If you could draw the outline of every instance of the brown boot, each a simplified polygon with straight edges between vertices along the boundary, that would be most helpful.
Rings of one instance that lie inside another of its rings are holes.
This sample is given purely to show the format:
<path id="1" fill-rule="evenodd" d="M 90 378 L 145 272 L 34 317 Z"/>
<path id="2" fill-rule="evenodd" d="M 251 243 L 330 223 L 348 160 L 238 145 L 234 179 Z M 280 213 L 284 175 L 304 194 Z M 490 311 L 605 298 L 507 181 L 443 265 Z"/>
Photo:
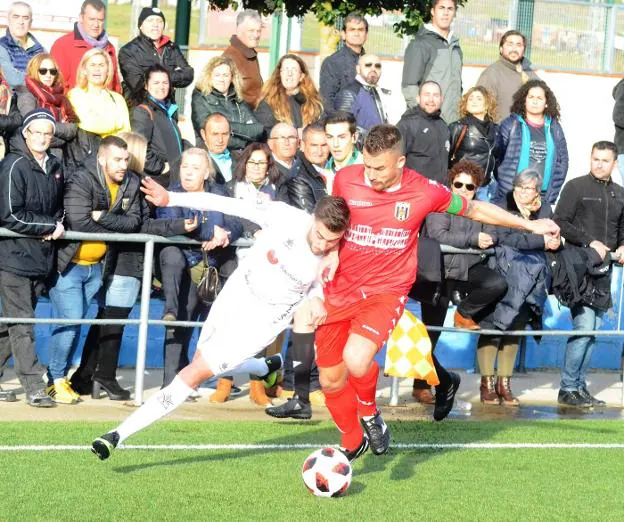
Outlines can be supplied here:
<path id="1" fill-rule="evenodd" d="M 412 394 L 412 395 L 416 402 L 430 405 L 435 403 L 434 397 L 430 389 L 422 389 L 414 388 Z"/>
<path id="2" fill-rule="evenodd" d="M 264 407 L 272 405 L 272 403 L 266 393 L 266 389 L 263 381 L 259 380 L 250 380 L 249 385 L 250 385 L 249 392 L 249 400 L 260 406 Z"/>
<path id="3" fill-rule="evenodd" d="M 510 377 L 498 377 L 496 384 L 496 392 L 501 400 L 501 404 L 508 406 L 518 406 L 519 402 L 517 398 L 513 396 L 510 385 Z"/>
<path id="4" fill-rule="evenodd" d="M 216 390 L 209 398 L 209 402 L 214 403 L 224 403 L 230 398 L 231 390 L 233 382 L 231 379 L 227 379 L 219 378 L 217 382 Z"/>
<path id="5" fill-rule="evenodd" d="M 480 395 L 480 399 L 483 404 L 494 405 L 500 405 L 500 399 L 496 391 L 496 381 L 494 376 L 481 376 Z"/>

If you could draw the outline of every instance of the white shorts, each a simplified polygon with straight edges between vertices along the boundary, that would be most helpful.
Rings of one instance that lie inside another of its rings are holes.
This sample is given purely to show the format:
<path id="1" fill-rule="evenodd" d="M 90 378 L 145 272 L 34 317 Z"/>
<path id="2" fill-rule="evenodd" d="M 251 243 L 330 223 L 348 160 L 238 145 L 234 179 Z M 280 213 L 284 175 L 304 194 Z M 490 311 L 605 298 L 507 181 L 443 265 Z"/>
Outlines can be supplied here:
<path id="1" fill-rule="evenodd" d="M 197 348 L 214 375 L 226 375 L 246 360 L 255 356 L 274 341 L 277 336 L 288 326 L 290 320 L 277 319 L 274 308 L 258 300 L 245 288 L 240 285 L 230 285 L 226 284 L 211 309 L 199 336 Z"/>

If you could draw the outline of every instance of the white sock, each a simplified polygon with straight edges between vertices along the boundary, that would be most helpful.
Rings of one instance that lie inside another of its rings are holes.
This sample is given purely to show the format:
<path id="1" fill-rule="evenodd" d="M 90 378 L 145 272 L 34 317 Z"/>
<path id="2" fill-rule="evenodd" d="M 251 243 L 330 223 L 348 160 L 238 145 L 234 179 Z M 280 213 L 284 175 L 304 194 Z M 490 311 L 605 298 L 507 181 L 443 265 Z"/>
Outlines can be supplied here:
<path id="1" fill-rule="evenodd" d="M 189 386 L 177 375 L 170 385 L 161 390 L 145 402 L 138 410 L 133 413 L 120 425 L 112 431 L 117 431 L 120 437 L 119 444 L 135 433 L 145 428 L 173 411 L 183 403 L 186 399 L 194 390 Z"/>
<path id="2" fill-rule="evenodd" d="M 237 366 L 232 369 L 227 370 L 225 373 L 230 374 L 234 374 L 243 373 L 255 375 L 262 376 L 266 375 L 269 371 L 268 365 L 266 363 L 264 358 L 251 358 L 244 361 Z"/>

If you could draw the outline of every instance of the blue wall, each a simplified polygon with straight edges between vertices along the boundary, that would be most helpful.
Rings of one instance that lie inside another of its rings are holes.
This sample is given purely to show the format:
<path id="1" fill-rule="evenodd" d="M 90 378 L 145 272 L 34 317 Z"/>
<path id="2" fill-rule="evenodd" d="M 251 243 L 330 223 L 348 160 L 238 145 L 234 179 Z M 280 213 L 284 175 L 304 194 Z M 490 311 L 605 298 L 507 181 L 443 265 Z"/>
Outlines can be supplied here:
<path id="1" fill-rule="evenodd" d="M 447 367 L 469 369 L 474 367 L 477 335 L 446 332 L 440 338 L 436 351 L 441 363 Z M 565 347 L 566 337 L 544 337 L 539 345 L 529 336 L 526 354 L 526 369 L 547 368 L 561 368 Z M 592 368 L 619 369 L 624 337 L 598 338 L 592 361 Z M 146 363 L 148 368 L 161 368 L 163 363 L 164 326 L 151 326 L 148 331 L 148 347 Z M 571 321 L 569 309 L 560 306 L 557 300 L 552 295 L 548 301 L 545 312 L 545 329 L 571 329 Z M 120 360 L 121 366 L 131 367 L 135 364 L 138 326 L 132 325 L 125 329 Z M 622 282 L 621 269 L 617 268 L 612 283 L 614 302 L 614 308 L 606 314 L 601 330 L 617 330 L 619 290 Z M 35 329 L 36 345 L 40 360 L 46 365 L 48 360 L 48 346 L 52 325 L 38 325 Z M 163 301 L 152 298 L 150 308 L 150 319 L 161 319 L 163 312 Z M 36 310 L 37 317 L 51 317 L 50 302 L 46 299 L 41 299 Z M 87 327 L 83 327 L 81 341 L 72 360 L 73 364 L 78 364 Z M 419 304 L 410 300 L 408 308 L 419 316 L 420 312 Z M 445 325 L 452 325 L 454 308 L 449 308 Z M 138 318 L 140 308 L 135 305 L 130 318 Z M 92 305 L 89 312 L 89 317 L 95 317 L 97 311 L 96 306 Z M 383 353 L 379 359 L 383 362 Z"/>

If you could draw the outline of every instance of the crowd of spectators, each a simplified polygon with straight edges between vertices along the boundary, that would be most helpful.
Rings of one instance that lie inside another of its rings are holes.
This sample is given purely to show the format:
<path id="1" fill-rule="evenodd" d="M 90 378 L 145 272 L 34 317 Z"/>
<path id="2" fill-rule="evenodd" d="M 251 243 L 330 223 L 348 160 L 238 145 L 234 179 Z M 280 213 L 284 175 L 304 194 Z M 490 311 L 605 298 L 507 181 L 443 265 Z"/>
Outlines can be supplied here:
<path id="1" fill-rule="evenodd" d="M 139 293 L 143 259 L 141 244 L 63 240 L 65 230 L 102 234 L 142 232 L 164 236 L 185 235 L 198 241 L 198 245 L 167 245 L 157 251 L 155 271 L 165 305 L 163 319 L 172 322 L 165 330 L 163 387 L 187 364 L 193 330 L 176 326 L 175 321 L 202 320 L 211 308 L 197 293 L 199 282 L 210 267 L 224 283 L 246 250 L 232 245 L 239 237 L 256 238 L 263 231 L 253 223 L 220 213 L 178 208 L 151 209 L 140 192 L 141 176 L 149 176 L 172 191 L 208 192 L 246 200 L 279 200 L 311 213 L 343 167 L 363 162 L 361 144 L 369 129 L 378 124 L 396 124 L 403 136 L 407 167 L 467 199 L 486 199 L 528 220 L 552 216 L 561 228 L 562 238 L 480 225 L 460 216 L 430 215 L 421 233 L 420 270 L 411 295 L 421 302 L 425 324 L 442 326 L 450 302 L 457 305 L 453 323 L 459 328 L 501 330 L 501 335 L 480 335 L 477 346 L 483 404 L 518 405 L 510 385 L 520 339 L 504 333 L 530 326 L 539 330 L 547 294 L 552 292 L 571 310 L 575 330 L 594 330 L 610 305 L 610 253 L 624 262 L 624 189 L 610 179 L 618 157 L 624 161 L 624 83 L 614 87 L 616 142 L 598 141 L 592 149 L 589 174 L 567 182 L 568 152 L 555 92 L 535 74 L 524 54 L 526 39 L 519 31 L 506 31 L 499 43 L 500 58 L 484 70 L 477 83 L 462 94 L 462 54 L 459 39 L 451 32 L 457 6 L 454 0 L 433 0 L 431 23 L 424 25 L 406 49 L 401 89 L 408 108 L 403 115 L 393 115 L 392 92 L 379 86 L 383 66 L 378 54 L 365 50 L 369 26 L 363 15 L 348 14 L 341 32 L 343 47 L 322 62 L 317 88 L 303 59 L 295 53 L 282 56 L 266 82 L 261 76 L 257 51 L 263 21 L 255 10 L 240 11 L 230 46 L 196 74 L 176 44 L 164 35 L 165 15 L 156 7 L 143 7 L 138 20 L 139 35 L 116 52 L 105 31 L 106 5 L 100 0 L 85 0 L 73 31 L 59 38 L 48 53 L 30 32 L 33 11 L 25 1 L 11 3 L 6 34 L 0 44 L 0 226 L 35 238 L 0 239 L 0 295 L 4 317 L 33 317 L 38 296 L 48 293 L 55 318 L 82 319 L 93 299 L 99 304 L 98 319 L 127 319 Z M 69 360 L 79 340 L 80 325 L 66 323 L 52 328 L 47 373 L 36 357 L 32 325 L 5 323 L 0 324 L 0 376 L 11 356 L 28 404 L 37 407 L 79 403 L 86 393 L 124 401 L 131 396 L 116 380 L 123 325 L 90 327 L 78 369 L 69 373 Z M 594 342 L 593 336 L 574 336 L 567 343 L 558 401 L 577 408 L 602 405 L 587 389 L 587 372 Z M 195 144 L 182 138 L 174 90 L 189 87 L 195 80 L 190 111 Z M 305 323 L 305 314 L 295 314 L 290 342 L 314 348 L 314 328 Z M 250 399 L 265 407 L 272 401 L 262 382 L 251 376 Z M 296 364 L 287 356 L 282 395 L 292 395 L 297 375 Z M 235 390 L 231 378 L 219 378 L 212 402 L 225 402 Z M 313 370 L 304 403 L 322 404 L 318 373 Z M 413 396 L 418 402 L 433 403 L 431 389 L 415 380 Z M 485 251 L 471 254 L 440 254 L 439 244 Z M 0 401 L 15 401 L 15 392 L 0 389 Z M 434 347 L 440 333 L 431 333 Z"/>

